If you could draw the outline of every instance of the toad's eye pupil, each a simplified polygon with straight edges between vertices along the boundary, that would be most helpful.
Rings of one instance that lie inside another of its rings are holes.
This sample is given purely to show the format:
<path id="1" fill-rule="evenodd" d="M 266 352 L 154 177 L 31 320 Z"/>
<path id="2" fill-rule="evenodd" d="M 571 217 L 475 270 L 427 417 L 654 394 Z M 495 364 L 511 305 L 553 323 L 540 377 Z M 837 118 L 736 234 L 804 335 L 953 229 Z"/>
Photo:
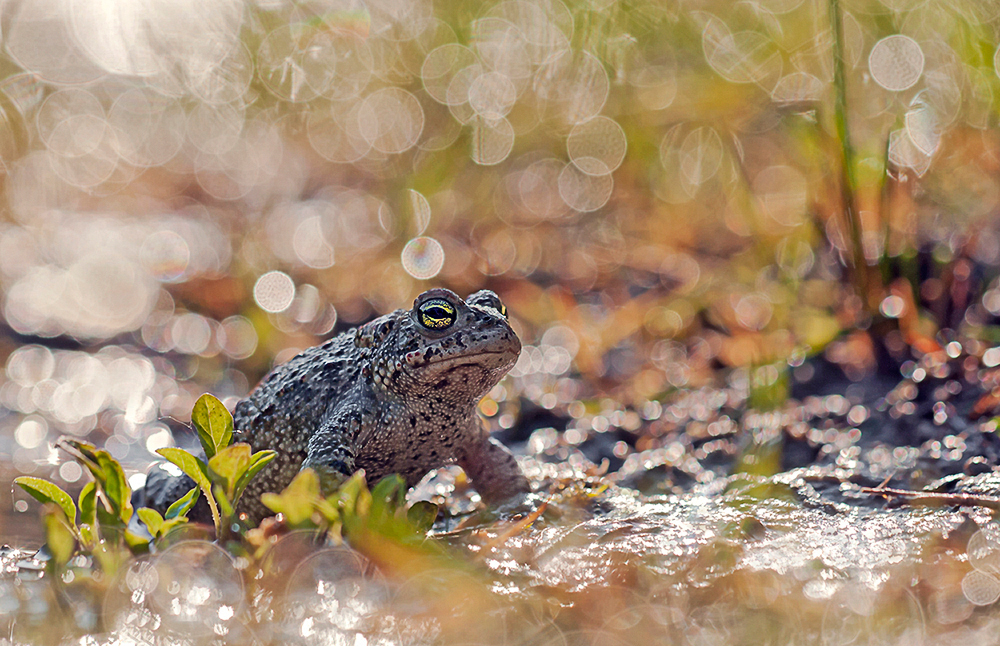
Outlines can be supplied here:
<path id="1" fill-rule="evenodd" d="M 420 323 L 428 328 L 435 329 L 443 329 L 448 327 L 454 323 L 456 319 L 456 310 L 448 301 L 439 300 L 423 303 L 419 308 L 419 315 Z"/>

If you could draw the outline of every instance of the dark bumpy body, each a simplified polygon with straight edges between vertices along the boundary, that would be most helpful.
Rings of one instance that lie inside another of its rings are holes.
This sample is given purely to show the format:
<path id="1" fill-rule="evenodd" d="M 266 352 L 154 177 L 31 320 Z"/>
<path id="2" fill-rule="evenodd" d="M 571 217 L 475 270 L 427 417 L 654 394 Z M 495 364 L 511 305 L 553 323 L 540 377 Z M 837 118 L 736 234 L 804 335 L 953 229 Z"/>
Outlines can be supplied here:
<path id="1" fill-rule="evenodd" d="M 364 469 L 370 484 L 388 474 L 399 473 L 411 487 L 430 470 L 452 463 L 459 464 L 488 503 L 530 489 L 510 451 L 489 436 L 475 409 L 478 402 L 514 364 L 522 346 L 506 320 L 504 307 L 493 291 L 479 291 L 464 301 L 448 289 L 432 289 L 418 296 L 412 310 L 398 310 L 304 352 L 272 371 L 236 408 L 234 441 L 248 442 L 254 450 L 273 449 L 279 454 L 250 484 L 238 507 L 254 523 L 270 513 L 258 500 L 262 492 L 282 490 L 304 466 L 317 470 L 327 491 L 358 469 Z M 177 476 L 167 480 L 152 471 L 146 488 L 145 505 L 163 509 L 194 485 Z"/>

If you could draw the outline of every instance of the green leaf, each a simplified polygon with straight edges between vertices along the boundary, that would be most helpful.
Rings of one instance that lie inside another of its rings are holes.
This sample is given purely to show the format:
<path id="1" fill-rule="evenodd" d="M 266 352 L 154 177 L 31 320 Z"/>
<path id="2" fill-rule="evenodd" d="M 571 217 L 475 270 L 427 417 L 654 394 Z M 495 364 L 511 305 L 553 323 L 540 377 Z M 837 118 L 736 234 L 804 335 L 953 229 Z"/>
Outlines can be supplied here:
<path id="1" fill-rule="evenodd" d="M 355 500 L 354 513 L 360 517 L 370 516 L 372 504 L 372 496 L 364 481 L 362 481 L 362 486 L 358 492 Z"/>
<path id="2" fill-rule="evenodd" d="M 211 482 L 208 476 L 205 463 L 184 449 L 173 447 L 167 447 L 156 450 L 156 452 L 179 468 L 187 475 L 192 478 L 199 487 L 206 495 L 210 494 L 211 488 Z"/>
<path id="3" fill-rule="evenodd" d="M 84 486 L 79 495 L 78 502 L 80 513 L 80 520 L 81 526 L 85 524 L 92 526 L 96 523 L 96 485 L 94 481 L 89 481 Z"/>
<path id="4" fill-rule="evenodd" d="M 226 521 L 228 528 L 228 520 L 235 515 L 234 507 L 230 501 L 227 493 L 222 486 L 217 484 L 213 486 L 213 490 L 221 515 Z"/>
<path id="5" fill-rule="evenodd" d="M 103 468 L 98 462 L 97 454 L 98 450 L 94 445 L 82 441 L 67 437 L 63 437 L 56 444 L 69 453 L 89 471 L 96 481 L 102 484 L 107 478 Z"/>
<path id="6" fill-rule="evenodd" d="M 138 555 L 148 553 L 150 550 L 150 541 L 143 536 L 135 533 L 127 529 L 124 532 L 124 539 L 132 554 L 137 556 Z"/>
<path id="7" fill-rule="evenodd" d="M 119 554 L 120 548 L 115 544 L 105 540 L 97 542 L 92 549 L 92 554 L 95 560 L 99 563 L 100 567 L 103 572 L 116 572 L 119 562 Z"/>
<path id="8" fill-rule="evenodd" d="M 219 482 L 222 486 L 227 496 L 232 497 L 237 482 L 249 467 L 251 459 L 251 448 L 249 444 L 243 443 L 238 443 L 222 449 L 213 457 L 209 460 L 208 465 L 214 481 Z"/>
<path id="9" fill-rule="evenodd" d="M 156 450 L 158 454 L 177 466 L 186 474 L 192 478 L 205 495 L 211 511 L 217 535 L 221 535 L 222 527 L 218 506 L 212 492 L 212 487 L 208 472 L 208 467 L 204 462 L 185 450 L 174 447 L 169 447 Z"/>
<path id="10" fill-rule="evenodd" d="M 84 545 L 85 549 L 93 549 L 99 538 L 94 530 L 94 525 L 89 523 L 81 523 L 79 527 L 81 542 Z"/>
<path id="11" fill-rule="evenodd" d="M 73 456 L 90 471 L 112 512 L 119 520 L 121 524 L 126 525 L 132 516 L 133 510 L 131 504 L 131 489 L 119 462 L 112 457 L 107 451 L 98 449 L 93 445 L 76 439 L 64 437 L 57 444 Z"/>
<path id="12" fill-rule="evenodd" d="M 277 456 L 277 452 L 272 450 L 264 450 L 254 453 L 250 458 L 250 463 L 243 474 L 238 480 L 233 495 L 233 504 L 236 505 L 250 482 L 267 464 Z"/>
<path id="13" fill-rule="evenodd" d="M 61 506 L 55 503 L 47 503 L 44 514 L 44 522 L 46 533 L 46 541 L 56 563 L 62 567 L 72 556 L 75 549 L 75 537 L 68 520 Z"/>
<path id="14" fill-rule="evenodd" d="M 158 537 L 161 533 L 164 522 L 164 518 L 156 510 L 149 508 L 143 507 L 136 510 L 136 513 L 149 531 L 153 537 Z"/>
<path id="15" fill-rule="evenodd" d="M 179 517 L 172 518 L 165 521 L 161 529 L 161 536 L 167 535 L 171 530 L 180 525 L 188 522 L 188 518 L 184 516 L 177 516 Z"/>
<path id="16" fill-rule="evenodd" d="M 321 515 L 328 525 L 332 526 L 340 521 L 340 513 L 336 506 L 332 503 L 330 499 L 325 499 L 320 497 L 316 500 L 315 507 L 315 511 Z"/>
<path id="17" fill-rule="evenodd" d="M 405 494 L 407 490 L 405 482 L 399 474 L 391 474 L 381 479 L 371 490 L 372 499 L 370 513 L 373 518 L 380 518 L 387 516 L 392 516 L 396 510 L 402 508 L 405 504 Z"/>
<path id="18" fill-rule="evenodd" d="M 353 537 L 359 532 L 364 532 L 369 526 L 369 514 L 372 504 L 372 496 L 367 487 L 363 471 L 357 471 L 348 481 L 343 484 L 335 495 L 340 513 L 343 535 Z"/>
<path id="19" fill-rule="evenodd" d="M 281 494 L 266 493 L 261 496 L 261 502 L 274 512 L 283 514 L 288 524 L 293 527 L 300 525 L 311 518 L 316 502 L 320 497 L 320 488 L 318 475 L 311 469 L 308 468 L 301 470 Z"/>
<path id="20" fill-rule="evenodd" d="M 164 516 L 164 520 L 171 520 L 176 518 L 185 517 L 195 505 L 200 495 L 200 488 L 194 487 L 183 496 L 168 507 Z"/>
<path id="21" fill-rule="evenodd" d="M 102 537 L 109 539 L 118 536 L 124 527 L 119 516 L 115 512 L 108 510 L 105 505 L 98 505 L 96 509 L 97 523 Z"/>
<path id="22" fill-rule="evenodd" d="M 407 518 L 411 524 L 423 534 L 430 530 L 438 514 L 439 509 L 437 505 L 426 500 L 422 500 L 414 503 L 407 511 Z"/>
<path id="23" fill-rule="evenodd" d="M 199 398 L 193 407 L 191 419 L 208 459 L 212 459 L 219 451 L 229 446 L 233 435 L 233 418 L 222 402 L 212 395 L 206 393 Z"/>
<path id="24" fill-rule="evenodd" d="M 75 533 L 77 528 L 76 522 L 77 508 L 71 496 L 55 484 L 40 478 L 28 476 L 21 476 L 14 479 L 14 483 L 18 485 L 31 496 L 42 503 L 54 503 L 62 509 Z"/>
<path id="25" fill-rule="evenodd" d="M 382 501 L 391 506 L 399 506 L 405 503 L 405 495 L 407 488 L 404 479 L 398 474 L 391 474 L 384 477 L 371 489 L 372 498 Z"/>
<path id="26" fill-rule="evenodd" d="M 359 499 L 365 497 L 369 498 L 368 503 L 370 503 L 370 495 L 367 490 L 366 484 L 363 471 L 359 470 L 344 483 L 334 495 L 338 502 L 339 508 L 349 513 L 367 513 L 368 504 L 363 501 L 359 504 Z M 357 510 L 360 505 L 363 509 L 361 511 Z"/>
<path id="27" fill-rule="evenodd" d="M 135 540 L 135 535 L 130 536 L 120 536 L 113 540 L 102 540 L 95 544 L 91 551 L 102 572 L 113 577 L 120 568 L 131 560 L 133 555 L 129 550 L 125 549 L 122 543 Z M 143 539 L 139 539 L 140 544 Z"/>
<path id="28" fill-rule="evenodd" d="M 107 451 L 101 450 L 97 452 L 98 462 L 102 467 L 107 477 L 104 483 L 104 490 L 115 513 L 121 521 L 123 525 L 127 525 L 133 514 L 133 508 L 131 502 L 131 488 L 119 462 L 112 457 Z"/>

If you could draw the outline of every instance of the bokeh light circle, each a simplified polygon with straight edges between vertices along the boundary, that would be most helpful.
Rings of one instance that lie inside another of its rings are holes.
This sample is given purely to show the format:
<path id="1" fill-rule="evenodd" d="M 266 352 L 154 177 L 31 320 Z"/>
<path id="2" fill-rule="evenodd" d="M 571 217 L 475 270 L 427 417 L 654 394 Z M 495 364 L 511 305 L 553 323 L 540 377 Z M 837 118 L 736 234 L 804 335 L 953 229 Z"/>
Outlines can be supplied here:
<path id="1" fill-rule="evenodd" d="M 261 276 L 255 284 L 253 292 L 255 301 L 265 311 L 275 313 L 286 310 L 291 304 L 295 295 L 295 288 L 294 281 L 286 274 L 280 271 L 271 271 Z"/>
<path id="2" fill-rule="evenodd" d="M 495 120 L 508 114 L 513 106 L 517 97 L 516 89 L 512 81 L 504 74 L 500 72 L 493 71 L 480 74 L 471 84 L 468 91 L 469 104 L 478 114 L 486 119 Z"/>
<path id="3" fill-rule="evenodd" d="M 445 255 L 442 245 L 435 239 L 428 237 L 417 237 L 409 241 L 405 246 L 400 257 L 405 271 L 415 278 L 424 280 L 436 277 L 443 267 Z"/>
<path id="4" fill-rule="evenodd" d="M 362 137 L 378 151 L 389 154 L 402 153 L 415 145 L 424 128 L 424 113 L 419 101 L 410 93 L 398 87 L 389 87 L 377 91 L 365 98 L 358 113 L 359 130 Z"/>
<path id="5" fill-rule="evenodd" d="M 548 102 L 565 122 L 575 124 L 585 122 L 598 115 L 603 107 L 609 94 L 610 84 L 606 70 L 598 58 L 586 51 L 566 51 L 552 56 L 538 71 L 534 80 L 535 93 L 542 100 Z"/>
<path id="6" fill-rule="evenodd" d="M 462 70 L 476 64 L 478 59 L 474 52 L 461 45 L 450 43 L 437 48 L 426 55 L 421 70 L 421 77 L 423 81 L 425 91 L 436 101 L 443 104 L 449 104 L 448 91 L 454 77 Z"/>
<path id="7" fill-rule="evenodd" d="M 790 166 L 776 165 L 762 169 L 753 180 L 753 188 L 764 211 L 778 223 L 785 226 L 796 226 L 804 221 L 808 204 L 808 185 L 806 177 L 798 170 Z"/>
<path id="8" fill-rule="evenodd" d="M 782 58 L 773 41 L 757 31 L 743 31 L 732 33 L 721 20 L 712 18 L 705 27 L 702 36 L 703 48 L 707 62 L 722 77 L 733 83 L 757 83 L 771 87 L 781 74 Z"/>
<path id="9" fill-rule="evenodd" d="M 147 236 L 140 250 L 140 254 L 147 269 L 157 280 L 164 282 L 176 282 L 183 277 L 191 259 L 191 252 L 186 240 L 176 232 L 168 230 L 159 230 L 151 233 Z"/>
<path id="10" fill-rule="evenodd" d="M 505 160 L 512 150 L 515 138 L 514 129 L 507 119 L 501 117 L 494 120 L 479 117 L 475 120 L 471 139 L 472 145 L 471 157 L 474 162 L 481 165 L 495 165 Z"/>
<path id="11" fill-rule="evenodd" d="M 100 101 L 94 94 L 87 90 L 80 88 L 68 88 L 49 94 L 35 114 L 35 119 L 38 135 L 48 147 L 53 132 L 68 120 L 89 117 L 98 122 L 104 121 L 105 113 Z"/>
<path id="12" fill-rule="evenodd" d="M 567 151 L 570 159 L 579 170 L 588 175 L 602 175 L 612 172 L 618 168 L 624 159 L 627 147 L 627 143 L 624 131 L 618 123 L 607 117 L 600 116 L 574 126 L 567 139 Z"/>
<path id="13" fill-rule="evenodd" d="M 72 33 L 72 4 L 59 0 L 38 0 L 5 7 L 4 45 L 7 53 L 25 70 L 52 84 L 83 84 L 92 82 L 104 76 L 105 71 L 93 63 L 81 48 Z"/>
<path id="14" fill-rule="evenodd" d="M 679 150 L 680 169 L 685 179 L 694 186 L 700 186 L 713 177 L 719 171 L 724 155 L 724 149 L 722 141 L 717 131 L 709 126 L 702 126 L 693 130 L 684 138 Z"/>
<path id="15" fill-rule="evenodd" d="M 887 318 L 894 319 L 900 317 L 905 310 L 905 302 L 902 297 L 895 295 L 891 295 L 884 298 L 880 304 L 879 309 L 881 314 Z"/>
<path id="16" fill-rule="evenodd" d="M 306 130 L 310 145 L 316 152 L 329 161 L 340 163 L 351 163 L 356 162 L 366 156 L 372 148 L 372 144 L 361 135 L 358 118 L 361 103 L 353 103 L 346 108 L 336 103 L 336 110 L 331 110 L 332 115 L 319 111 L 312 112 L 308 115 Z"/>
<path id="17" fill-rule="evenodd" d="M 891 91 L 902 91 L 915 85 L 923 73 L 925 60 L 924 54 L 919 44 L 913 39 L 905 35 L 897 34 L 882 39 L 874 45 L 869 56 L 869 70 L 874 80 L 882 87 Z"/>
<path id="18" fill-rule="evenodd" d="M 594 211 L 605 205 L 610 198 L 614 183 L 610 173 L 598 175 L 588 175 L 582 172 L 574 164 L 567 164 L 560 173 L 558 179 L 558 185 L 559 193 L 568 206 L 578 211 L 585 212 Z M 594 160 L 589 163 L 596 164 L 598 160 Z"/>
<path id="19" fill-rule="evenodd" d="M 229 317 L 222 321 L 217 331 L 217 336 L 219 345 L 225 354 L 234 359 L 245 359 L 252 355 L 256 349 L 258 342 L 258 337 L 255 329 L 248 318 L 237 315 Z"/>
<path id="20" fill-rule="evenodd" d="M 421 193 L 410 188 L 407 192 L 412 219 L 413 226 L 417 235 L 423 234 L 430 223 L 432 214 L 430 205 L 426 197 Z"/>
<path id="21" fill-rule="evenodd" d="M 233 559 L 224 549 L 206 541 L 184 541 L 170 547 L 156 557 L 156 581 L 148 595 L 151 607 L 159 611 L 164 621 L 177 629 L 186 630 L 211 628 L 213 624 L 226 621 L 238 614 L 245 602 L 242 576 L 234 566 Z"/>
<path id="22" fill-rule="evenodd" d="M 565 202 L 559 194 L 559 176 L 565 164 L 553 158 L 546 158 L 533 163 L 520 173 L 517 184 L 518 194 L 526 209 L 531 213 L 541 218 L 553 218 L 561 216 L 567 211 Z"/>
<path id="23" fill-rule="evenodd" d="M 973 570 L 966 574 L 961 583 L 962 592 L 966 599 L 971 603 L 978 606 L 988 606 L 1000 599 L 1000 581 L 996 577 L 989 573 L 977 570 Z"/>
<path id="24" fill-rule="evenodd" d="M 328 60 L 326 65 L 308 65 L 307 56 L 297 35 L 288 24 L 274 30 L 263 39 L 257 53 L 258 75 L 264 84 L 275 96 L 290 102 L 303 102 L 313 100 L 328 86 L 336 68 Z"/>

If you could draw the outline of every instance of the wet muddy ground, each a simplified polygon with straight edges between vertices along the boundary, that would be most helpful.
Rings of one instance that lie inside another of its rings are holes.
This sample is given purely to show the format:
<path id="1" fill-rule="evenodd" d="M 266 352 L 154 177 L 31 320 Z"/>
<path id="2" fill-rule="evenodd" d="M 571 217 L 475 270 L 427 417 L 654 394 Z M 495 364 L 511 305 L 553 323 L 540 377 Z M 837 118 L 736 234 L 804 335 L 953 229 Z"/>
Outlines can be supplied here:
<path id="1" fill-rule="evenodd" d="M 84 629 L 101 631 L 80 644 L 171 641 L 179 643 L 590 644 L 920 644 L 932 641 L 994 643 L 1000 615 L 994 605 L 1000 595 L 1000 526 L 986 507 L 901 507 L 835 502 L 820 495 L 811 484 L 818 474 L 800 469 L 772 479 L 736 478 L 680 496 L 643 496 L 615 486 L 600 493 L 581 486 L 552 497 L 549 509 L 530 526 L 511 529 L 518 521 L 508 518 L 451 530 L 441 522 L 433 542 L 445 547 L 444 555 L 416 550 L 409 555 L 411 568 L 380 569 L 352 550 L 317 546 L 312 536 L 294 532 L 279 539 L 259 563 L 250 564 L 205 541 L 182 541 L 128 565 L 105 587 L 64 585 L 57 594 L 43 579 L 3 580 L 4 614 L 12 621 L 15 644 L 39 638 L 55 614 L 68 613 Z M 14 554 L 7 553 L 3 565 L 13 566 Z"/>

